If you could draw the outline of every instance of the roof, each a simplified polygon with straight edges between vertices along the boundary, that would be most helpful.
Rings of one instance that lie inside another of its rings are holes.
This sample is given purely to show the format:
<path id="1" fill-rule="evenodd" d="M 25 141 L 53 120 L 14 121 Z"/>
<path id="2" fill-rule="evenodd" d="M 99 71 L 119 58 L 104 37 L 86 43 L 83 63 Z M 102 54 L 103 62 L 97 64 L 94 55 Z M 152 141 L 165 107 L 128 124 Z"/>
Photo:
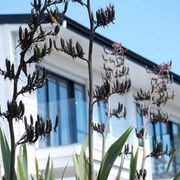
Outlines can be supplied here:
<path id="1" fill-rule="evenodd" d="M 30 14 L 12 14 L 8 15 L 0 15 L 0 24 L 21 24 L 28 23 L 28 22 L 30 18 Z M 146 58 L 128 49 L 126 52 L 126 56 L 132 61 L 137 64 L 144 67 L 146 66 L 151 69 L 154 68 L 152 67 L 157 65 L 157 64 Z M 87 27 L 83 26 L 77 22 L 67 17 L 65 17 L 65 19 L 67 22 L 67 28 L 71 29 L 73 31 L 77 32 L 83 36 L 88 37 L 89 35 L 89 30 Z M 97 43 L 101 44 L 104 46 L 111 48 L 113 43 L 114 43 L 113 41 L 97 33 L 95 33 L 95 35 L 94 39 L 96 42 Z M 174 81 L 175 82 L 179 84 L 180 84 L 180 77 L 179 75 L 172 72 L 170 73 L 173 75 Z"/>

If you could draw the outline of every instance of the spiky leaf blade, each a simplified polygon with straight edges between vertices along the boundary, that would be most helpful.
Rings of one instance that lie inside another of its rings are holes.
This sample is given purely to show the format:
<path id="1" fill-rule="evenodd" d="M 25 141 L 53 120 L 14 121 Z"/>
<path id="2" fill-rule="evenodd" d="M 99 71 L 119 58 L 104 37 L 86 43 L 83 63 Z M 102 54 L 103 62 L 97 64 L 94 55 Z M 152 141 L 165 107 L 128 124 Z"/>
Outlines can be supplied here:
<path id="1" fill-rule="evenodd" d="M 114 162 L 121 152 L 124 145 L 131 132 L 133 128 L 131 127 L 129 127 L 122 135 L 119 139 L 112 144 L 106 153 L 101 163 L 100 168 L 98 175 L 97 180 L 106 180 L 108 177 L 110 171 L 112 167 Z"/>
<path id="2" fill-rule="evenodd" d="M 45 180 L 49 180 L 50 172 L 50 156 L 48 156 L 48 158 L 45 170 Z"/>
<path id="3" fill-rule="evenodd" d="M 4 135 L 1 128 L 0 129 L 0 138 L 1 150 L 3 163 L 5 175 L 5 179 L 10 179 L 10 173 L 9 175 L 10 169 L 10 165 L 9 167 L 10 161 L 10 149 L 5 136 Z"/>
<path id="4" fill-rule="evenodd" d="M 17 156 L 17 161 L 18 159 L 17 164 L 18 172 L 18 176 L 20 180 L 26 180 L 24 169 L 22 163 L 19 156 L 18 158 Z"/>
<path id="5" fill-rule="evenodd" d="M 136 176 L 136 169 L 138 157 L 138 148 L 136 152 L 134 157 L 133 153 L 131 154 L 130 169 L 129 178 L 130 180 L 134 180 Z"/>

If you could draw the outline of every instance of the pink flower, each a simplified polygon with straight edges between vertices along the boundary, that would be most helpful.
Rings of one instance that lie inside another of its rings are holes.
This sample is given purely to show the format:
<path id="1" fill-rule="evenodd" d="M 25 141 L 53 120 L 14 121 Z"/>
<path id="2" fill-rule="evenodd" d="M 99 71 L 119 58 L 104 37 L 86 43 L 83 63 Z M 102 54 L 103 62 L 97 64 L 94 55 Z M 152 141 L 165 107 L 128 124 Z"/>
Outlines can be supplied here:
<path id="1" fill-rule="evenodd" d="M 115 49 L 116 50 L 121 48 L 121 44 L 116 42 L 112 44 L 113 49 Z"/>

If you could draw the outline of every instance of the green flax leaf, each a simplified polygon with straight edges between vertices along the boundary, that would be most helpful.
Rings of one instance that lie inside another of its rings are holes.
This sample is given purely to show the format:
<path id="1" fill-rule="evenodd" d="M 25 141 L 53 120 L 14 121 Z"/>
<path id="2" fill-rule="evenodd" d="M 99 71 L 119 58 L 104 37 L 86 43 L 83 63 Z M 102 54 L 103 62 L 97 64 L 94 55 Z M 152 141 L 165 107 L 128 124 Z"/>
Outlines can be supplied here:
<path id="1" fill-rule="evenodd" d="M 136 152 L 134 157 L 133 152 L 131 155 L 130 168 L 129 179 L 131 180 L 135 180 L 136 175 L 136 171 L 138 156 L 138 148 Z"/>
<path id="2" fill-rule="evenodd" d="M 26 178 L 29 178 L 24 176 L 26 175 L 23 173 L 25 173 L 24 170 L 22 163 L 19 157 L 17 157 L 18 163 L 17 161 L 18 175 L 20 180 L 26 180 Z"/>
<path id="3" fill-rule="evenodd" d="M 124 145 L 131 132 L 133 128 L 131 127 L 129 127 L 118 140 L 113 143 L 108 150 L 105 155 L 101 163 L 100 168 L 98 175 L 97 180 L 107 180 L 109 173 L 114 163 L 114 162 L 121 152 Z"/>
<path id="4" fill-rule="evenodd" d="M 170 158 L 166 169 L 166 173 L 168 173 L 170 166 L 175 157 L 176 153 L 176 151 L 172 151 L 174 152 L 172 153 Z"/>
<path id="5" fill-rule="evenodd" d="M 180 180 L 180 172 L 177 174 L 176 175 L 173 180 Z"/>
<path id="6" fill-rule="evenodd" d="M 61 180 L 63 180 L 65 173 L 68 165 L 68 161 L 66 165 L 64 168 L 61 176 Z"/>
<path id="7" fill-rule="evenodd" d="M 48 158 L 45 170 L 45 180 L 49 180 L 50 172 L 50 156 L 48 156 Z"/>
<path id="8" fill-rule="evenodd" d="M 0 130 L 0 140 L 1 150 L 3 163 L 5 175 L 5 179 L 10 179 L 10 173 L 9 175 L 10 169 L 10 165 L 9 167 L 10 161 L 10 150 L 9 146 L 7 142 L 7 140 L 3 133 L 1 127 Z"/>
<path id="9" fill-rule="evenodd" d="M 37 158 L 35 158 L 35 167 L 36 175 L 36 179 L 39 180 L 39 170 Z"/>

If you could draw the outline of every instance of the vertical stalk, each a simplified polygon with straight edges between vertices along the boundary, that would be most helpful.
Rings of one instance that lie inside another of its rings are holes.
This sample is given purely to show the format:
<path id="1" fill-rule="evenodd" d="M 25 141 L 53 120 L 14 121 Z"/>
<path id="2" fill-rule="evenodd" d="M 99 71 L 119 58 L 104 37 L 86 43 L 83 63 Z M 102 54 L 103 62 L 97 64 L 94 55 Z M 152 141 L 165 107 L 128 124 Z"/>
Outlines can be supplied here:
<path id="1" fill-rule="evenodd" d="M 13 180 L 15 175 L 14 173 L 15 159 L 15 143 L 14 130 L 13 123 L 12 119 L 13 121 L 12 117 L 11 120 L 10 118 L 8 122 L 9 126 L 10 133 L 11 143 L 11 152 L 10 156 L 11 154 L 10 159 L 10 180 Z"/>
<path id="2" fill-rule="evenodd" d="M 87 7 L 89 19 L 90 25 L 90 32 L 89 37 L 90 35 L 89 42 L 88 60 L 88 67 L 89 85 L 89 106 L 88 119 L 88 123 L 89 129 L 88 133 L 89 143 L 89 177 L 90 180 L 93 180 L 94 175 L 93 168 L 93 125 L 92 127 L 93 121 L 93 77 L 92 60 L 93 45 L 94 33 L 94 23 L 91 16 L 91 11 L 90 0 L 87 0 Z"/>
<path id="3" fill-rule="evenodd" d="M 109 125 L 110 115 L 110 97 L 108 97 L 107 102 L 107 118 L 106 119 L 104 131 L 102 135 L 102 159 L 103 159 L 105 152 L 105 140 L 106 142 L 107 129 Z"/>
<path id="4" fill-rule="evenodd" d="M 143 142 L 143 147 L 144 145 L 143 150 L 143 156 L 141 166 L 141 170 L 144 171 L 146 158 L 147 154 L 146 143 L 147 139 L 146 141 L 147 135 L 148 127 L 150 120 L 150 116 L 151 108 L 153 101 L 154 96 L 156 91 L 156 89 L 157 83 L 153 88 L 152 93 L 151 93 L 149 102 L 148 106 L 148 110 L 147 119 L 144 126 Z"/>
<path id="5" fill-rule="evenodd" d="M 89 129 L 89 176 L 90 180 L 94 179 L 93 178 L 93 125 L 92 127 L 93 119 L 93 79 L 92 62 L 92 57 L 93 41 L 93 33 L 91 30 L 90 34 L 89 51 L 88 60 L 88 64 L 89 80 L 89 111 L 88 115 L 89 119 L 88 117 L 89 123 L 88 121 Z"/>
<path id="6" fill-rule="evenodd" d="M 13 121 L 13 117 L 10 117 L 8 120 L 10 135 L 11 146 L 11 150 L 10 155 L 11 155 L 10 160 L 10 180 L 13 180 L 15 175 L 14 173 L 15 171 L 14 172 L 15 162 L 15 150 L 16 152 L 15 139 L 14 130 Z M 20 75 L 22 68 L 22 61 L 24 60 L 25 52 L 27 51 L 24 51 L 21 55 L 20 63 L 18 67 L 18 69 L 16 75 L 14 79 L 13 88 L 13 93 L 12 102 L 16 101 L 17 99 L 17 93 L 18 79 Z"/>
<path id="7" fill-rule="evenodd" d="M 102 133 L 102 155 L 101 159 L 102 161 L 105 153 L 105 140 L 106 136 L 105 138 L 106 134 L 104 133 Z"/>
<path id="8" fill-rule="evenodd" d="M 89 179 L 92 180 L 93 180 L 93 125 L 92 127 L 93 119 L 93 106 L 92 104 L 93 100 L 93 96 L 92 91 L 93 93 L 92 86 L 93 88 L 92 83 L 93 79 L 92 74 L 92 65 L 90 65 L 88 66 L 89 72 L 89 107 L 88 120 L 89 120 L 88 124 L 89 132 L 88 134 L 89 138 L 89 142 L 88 140 L 89 144 Z"/>

